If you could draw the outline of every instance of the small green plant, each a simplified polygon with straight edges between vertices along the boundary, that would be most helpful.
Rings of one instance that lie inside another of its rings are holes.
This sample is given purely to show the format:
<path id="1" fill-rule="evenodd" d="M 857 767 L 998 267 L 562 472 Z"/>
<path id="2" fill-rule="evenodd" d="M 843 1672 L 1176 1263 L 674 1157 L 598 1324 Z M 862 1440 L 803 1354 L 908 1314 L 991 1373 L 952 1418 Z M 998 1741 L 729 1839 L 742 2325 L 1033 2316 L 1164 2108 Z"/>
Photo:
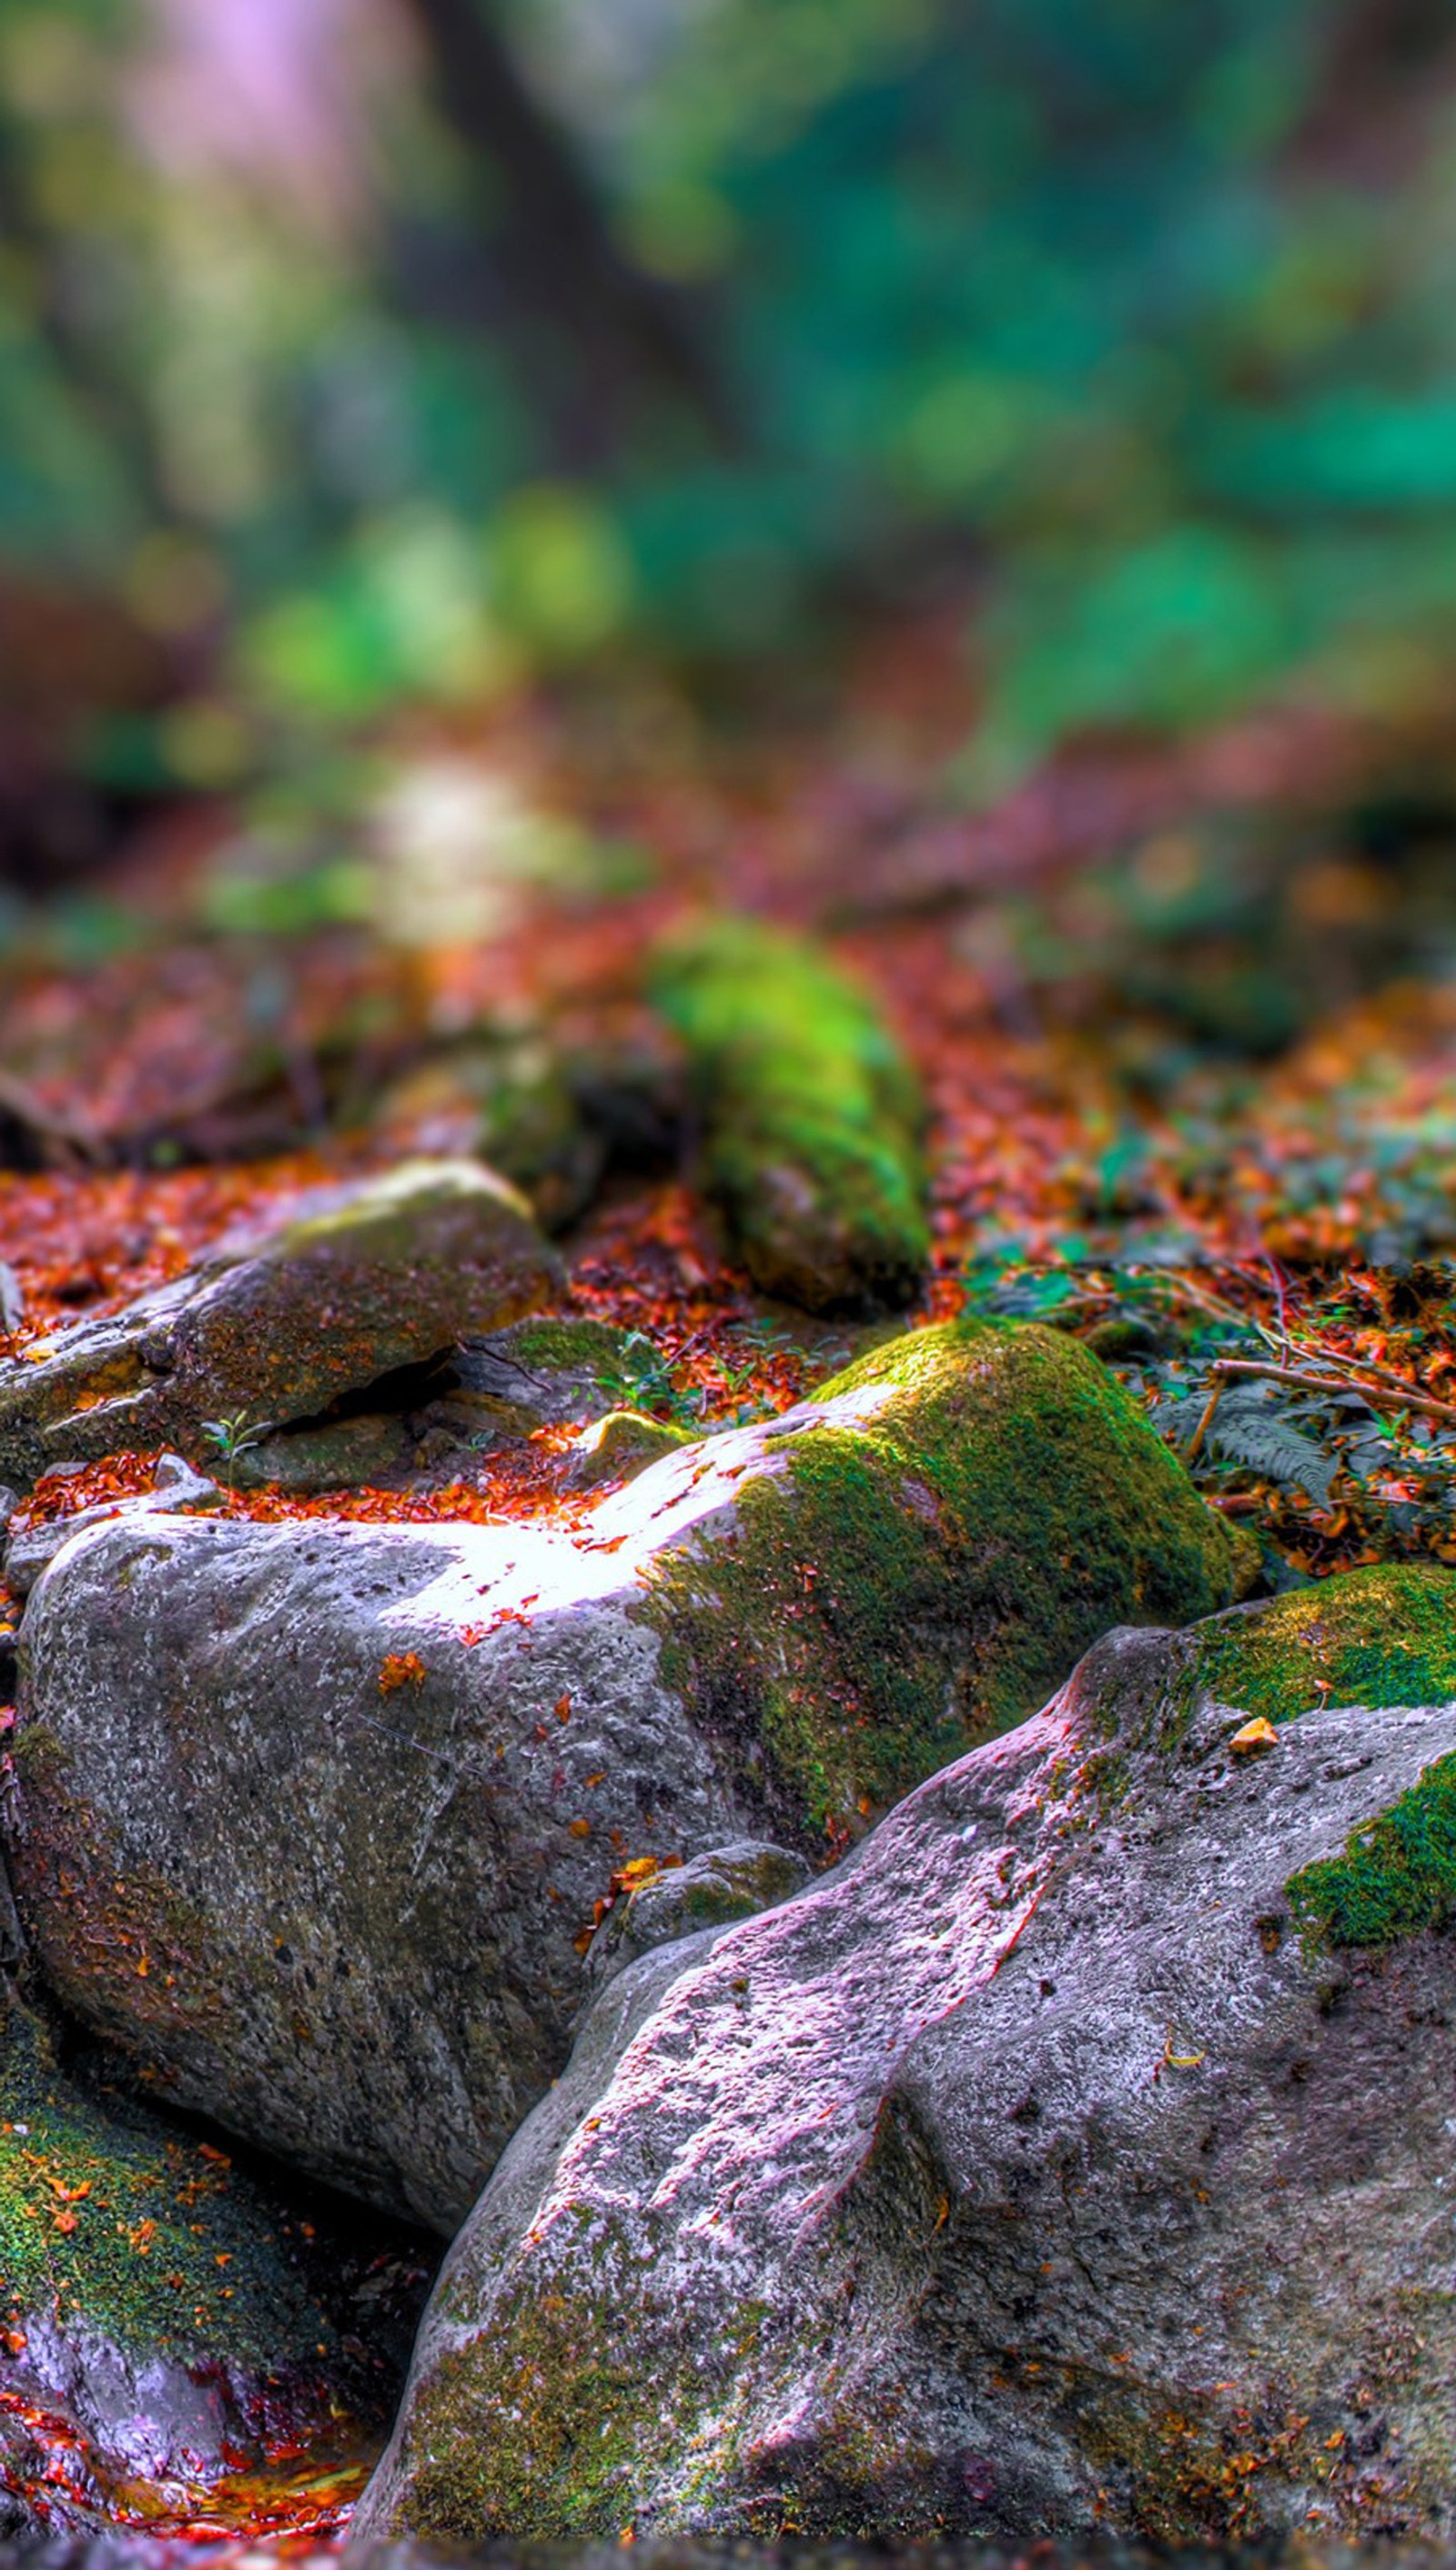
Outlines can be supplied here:
<path id="1" fill-rule="evenodd" d="M 246 1410 L 240 1410 L 231 1416 L 202 1423 L 202 1434 L 217 1450 L 231 1491 L 235 1489 L 237 1468 L 242 1458 L 261 1444 L 270 1431 L 269 1423 L 261 1420 L 250 1420 Z"/>

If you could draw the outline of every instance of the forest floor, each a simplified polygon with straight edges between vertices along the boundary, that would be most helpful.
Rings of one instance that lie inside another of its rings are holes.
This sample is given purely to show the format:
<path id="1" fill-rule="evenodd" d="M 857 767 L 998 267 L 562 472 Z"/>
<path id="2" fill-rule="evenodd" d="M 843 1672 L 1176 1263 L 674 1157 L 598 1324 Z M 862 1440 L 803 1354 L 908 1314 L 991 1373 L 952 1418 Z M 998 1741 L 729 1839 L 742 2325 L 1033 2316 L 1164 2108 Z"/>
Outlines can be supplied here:
<path id="1" fill-rule="evenodd" d="M 922 1075 L 929 1104 L 935 1265 L 920 1315 L 1034 1317 L 1077 1332 L 1129 1383 L 1213 1500 L 1258 1534 L 1271 1587 L 1420 1552 L 1456 1562 L 1456 904 L 1451 787 L 1426 741 L 1350 730 L 1296 706 L 1178 749 L 1116 742 L 1067 757 L 986 816 L 958 812 L 941 784 L 965 721 L 964 680 L 950 637 L 935 625 L 864 648 L 827 713 L 706 726 L 645 682 L 608 707 L 516 705 L 481 722 L 374 743 L 307 813 L 287 866 L 261 862 L 258 814 L 201 806 L 156 814 L 90 888 L 17 912 L 0 987 L 0 1357 L 177 1275 L 226 1229 L 320 1178 L 384 1167 L 421 1136 L 388 1102 L 403 1075 L 482 1024 L 585 1046 L 631 1045 L 645 1026 L 642 957 L 665 925 L 704 903 L 762 911 L 821 939 L 869 984 Z M 572 1309 L 644 1334 L 644 1405 L 694 1430 L 784 1409 L 838 1360 L 846 1341 L 754 1296 L 684 1163 L 616 1175 L 562 1239 Z M 498 1517 L 581 1504 L 557 1495 L 549 1464 L 563 1432 L 551 1430 L 441 1490 L 229 1496 L 237 1512 Z M 52 1516 L 148 1482 L 155 1457 L 123 1457 L 41 1484 L 30 1512 Z M 378 823 L 409 792 L 446 852 L 422 892 Z M 451 895 L 448 818 L 466 788 L 512 827 L 480 836 Z M 269 2521 L 302 2534 L 329 2513 L 276 2491 Z M 375 915 L 347 916 L 366 875 Z"/>
<path id="2" fill-rule="evenodd" d="M 0 967 L 4 1079 L 26 1167 L 0 1168 L 0 1253 L 12 1274 L 5 1355 L 177 1274 L 230 1225 L 322 1178 L 386 1166 L 417 1133 L 386 1105 L 399 1073 L 479 1025 L 543 1032 L 547 1043 L 630 1044 L 645 1015 L 641 963 L 652 938 L 686 908 L 711 904 L 764 911 L 817 936 L 869 983 L 922 1075 L 929 1099 L 935 1264 L 923 1312 L 1042 1317 L 1093 1339 L 1186 1452 L 1215 1384 L 1223 1388 L 1194 1455 L 1213 1496 L 1254 1523 L 1277 1566 L 1298 1577 L 1416 1550 L 1456 1558 L 1447 1476 L 1456 1466 L 1456 1311 L 1446 1259 L 1456 1235 L 1456 902 L 1447 817 L 1424 742 L 1348 731 L 1294 708 L 1175 751 L 1115 745 L 1064 760 L 983 819 L 956 815 L 936 785 L 963 715 L 954 650 L 936 629 L 864 653 L 827 722 L 741 724 L 725 745 L 654 699 L 609 722 L 580 708 L 516 707 L 476 733 L 390 745 L 421 807 L 473 776 L 551 830 L 576 834 L 568 864 L 484 850 L 464 901 L 486 933 L 398 943 L 372 922 L 308 921 L 368 839 L 367 811 L 332 813 L 292 885 L 254 874 L 256 832 L 214 810 L 164 814 L 93 893 L 28 915 Z M 649 1402 L 691 1427 L 786 1407 L 837 1354 L 834 1337 L 760 1303 L 682 1165 L 612 1181 L 564 1239 L 572 1308 L 647 1333 L 661 1362 Z M 529 1470 L 486 1459 L 477 1490 L 351 1496 L 352 1511 L 518 1511 L 539 1498 Z M 120 1461 L 43 1494 L 44 1508 L 82 1505 Z M 1264 1376 L 1218 1377 L 1225 1363 L 1266 1365 Z M 263 1495 L 233 1503 L 265 1514 L 284 1504 Z"/>

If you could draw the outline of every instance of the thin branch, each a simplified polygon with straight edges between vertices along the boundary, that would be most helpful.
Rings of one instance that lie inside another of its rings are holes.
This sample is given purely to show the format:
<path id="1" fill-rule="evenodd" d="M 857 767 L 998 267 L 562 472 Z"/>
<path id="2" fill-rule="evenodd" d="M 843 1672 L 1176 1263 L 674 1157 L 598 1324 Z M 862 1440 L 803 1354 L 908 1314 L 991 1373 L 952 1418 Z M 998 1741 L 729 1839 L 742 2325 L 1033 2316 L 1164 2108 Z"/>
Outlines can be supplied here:
<path id="1" fill-rule="evenodd" d="M 1192 1467 L 1203 1448 L 1206 1437 L 1227 1388 L 1227 1376 L 1219 1373 L 1186 1449 L 1183 1460 L 1187 1467 Z"/>
<path id="2" fill-rule="evenodd" d="M 1220 1359 L 1213 1367 L 1213 1374 L 1228 1380 L 1254 1378 L 1282 1383 L 1302 1390 L 1358 1398 L 1371 1407 L 1401 1408 L 1456 1425 L 1456 1408 L 1403 1385 L 1363 1385 L 1349 1376 L 1335 1377 L 1312 1375 L 1290 1367 L 1250 1360 Z"/>

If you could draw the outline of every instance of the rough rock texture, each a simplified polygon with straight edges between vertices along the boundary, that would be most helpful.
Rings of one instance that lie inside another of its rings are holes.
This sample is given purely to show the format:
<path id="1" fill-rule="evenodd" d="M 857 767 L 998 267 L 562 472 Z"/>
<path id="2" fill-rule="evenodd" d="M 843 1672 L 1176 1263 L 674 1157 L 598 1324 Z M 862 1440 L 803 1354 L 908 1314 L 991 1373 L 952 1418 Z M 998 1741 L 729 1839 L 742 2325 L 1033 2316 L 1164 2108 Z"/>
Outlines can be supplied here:
<path id="1" fill-rule="evenodd" d="M 56 2532 L 209 2507 L 205 2494 L 263 2464 L 269 2446 L 290 2433 L 337 2455 L 356 2436 L 368 2446 L 396 2376 L 399 2332 L 362 2284 L 371 2257 L 392 2247 L 386 2233 L 367 2245 L 341 2240 L 316 2202 L 307 2225 L 268 2184 L 233 2166 L 223 2151 L 61 2068 L 47 2026 L 0 1983 L 0 2531 L 34 2523 Z M 367 2357 L 357 2335 L 362 2328 L 375 2345 Z"/>
<path id="2" fill-rule="evenodd" d="M 752 919 L 719 918 L 673 939 L 655 959 L 654 988 L 658 1005 L 687 1048 L 703 1124 L 703 1179 L 725 1208 L 736 1244 L 757 1286 L 813 1311 L 869 1312 L 905 1307 L 922 1289 L 930 1251 L 920 1139 L 925 1110 L 915 1076 L 863 990 L 827 963 L 821 953 Z"/>
<path id="3" fill-rule="evenodd" d="M 191 1273 L 110 1318 L 80 1323 L 0 1369 L 0 1477 L 28 1486 L 53 1463 L 172 1442 L 199 1461 L 218 1460 L 205 1432 L 208 1420 L 279 1423 L 307 1419 L 394 1370 L 428 1359 L 466 1333 L 499 1327 L 542 1304 L 560 1280 L 557 1264 L 521 1197 L 488 1169 L 468 1162 L 414 1162 L 375 1179 L 314 1192 L 276 1229 L 233 1236 Z"/>
<path id="4" fill-rule="evenodd" d="M 811 1869 L 801 1856 L 767 1843 L 744 1839 L 668 1868 L 642 1869 L 643 1880 L 628 1874 L 591 1942 L 586 1958 L 585 1983 L 592 1994 L 643 1954 L 711 1927 L 721 1927 L 786 1901 L 811 1881 Z"/>
<path id="5" fill-rule="evenodd" d="M 1365 1573 L 1171 1637 L 1123 1631 L 1102 1641 L 1044 1713 L 923 1785 L 836 1873 L 779 1910 L 651 1955 L 611 1983 L 564 2078 L 515 2141 L 451 2256 L 426 2322 L 395 2442 L 356 2520 L 356 2533 L 460 2538 L 644 2534 L 1087 2537 L 1266 2539 L 1292 2527 L 1449 2536 L 1456 2513 L 1453 2083 L 1456 2072 L 1456 1943 L 1421 1923 L 1456 1882 L 1456 1577 Z M 1375 1947 L 1309 1911 L 1309 1875 L 1334 1863 L 1404 1885 Z M 1273 1745 L 1238 1739 L 1254 1709 Z"/>
<path id="6" fill-rule="evenodd" d="M 955 1327 L 913 1334 L 872 1355 L 780 1422 L 727 1433 L 669 1456 L 597 1507 L 578 1536 L 540 1525 L 266 1525 L 154 1517 L 100 1526 L 73 1539 L 32 1593 L 22 1630 L 13 1875 L 45 1967 L 63 2001 L 189 2102 L 304 2167 L 447 2230 L 461 2220 L 498 2152 L 564 2059 L 583 1981 L 579 1941 L 622 1867 L 639 1857 L 691 1856 L 751 1832 L 821 1853 L 965 1742 L 1028 1711 L 1110 1620 L 1197 1616 L 1232 1593 L 1235 1547 L 1131 1402 L 1074 1343 L 1045 1332 Z"/>

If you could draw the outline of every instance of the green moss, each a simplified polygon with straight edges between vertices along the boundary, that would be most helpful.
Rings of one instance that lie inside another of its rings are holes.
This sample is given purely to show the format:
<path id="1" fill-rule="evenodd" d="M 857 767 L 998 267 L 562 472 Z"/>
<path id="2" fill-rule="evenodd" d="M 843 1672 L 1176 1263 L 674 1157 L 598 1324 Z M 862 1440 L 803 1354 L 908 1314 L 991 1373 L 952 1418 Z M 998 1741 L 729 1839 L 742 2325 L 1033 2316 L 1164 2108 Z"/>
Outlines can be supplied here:
<path id="1" fill-rule="evenodd" d="M 1291 1879 L 1287 1888 L 1294 1914 L 1307 1932 L 1333 1945 L 1378 1946 L 1424 1930 L 1446 1928 L 1456 1917 L 1456 1757 L 1438 1759 L 1388 1809 L 1352 1832 L 1340 1856 L 1312 1863 Z"/>
<path id="2" fill-rule="evenodd" d="M 298 2241 L 290 2253 L 282 2210 L 218 2154 L 110 2095 L 103 2104 L 60 2071 L 46 2028 L 16 2002 L 4 2002 L 0 2023 L 0 2320 L 53 2312 L 90 2327 L 133 2355 L 205 2356 L 260 2370 L 313 2369 L 324 2349 L 336 2347 L 336 2332 L 299 2273 Z"/>
<path id="3" fill-rule="evenodd" d="M 1433 1704 L 1456 1698 L 1456 1572 L 1431 1563 L 1377 1566 L 1329 1578 L 1224 1619 L 1191 1640 L 1190 1689 L 1184 1701 L 1208 1697 L 1279 1725 L 1322 1703 L 1376 1707 Z"/>
<path id="4" fill-rule="evenodd" d="M 520 2305 L 500 2337 L 479 2335 L 443 2355 L 414 2398 L 405 2463 L 408 2489 L 392 2530 L 437 2542 L 473 2543 L 497 2535 L 516 2541 L 615 2540 L 631 2522 L 646 2457 L 691 2440 L 704 2387 L 702 2364 L 685 2345 L 680 2358 L 644 2374 L 635 2334 L 624 2340 L 612 2305 L 545 2289 Z M 662 2345 L 674 2334 L 670 2316 L 664 2312 Z"/>
<path id="5" fill-rule="evenodd" d="M 768 2305 L 749 2296 L 710 2320 L 687 2299 L 654 2292 L 652 2255 L 597 2210 L 565 2205 L 552 2218 L 549 2241 L 526 2249 L 529 2271 L 513 2278 L 499 2320 L 461 2337 L 436 2357 L 409 2397 L 391 2534 L 472 2546 L 496 2536 L 515 2542 L 615 2541 L 634 2523 L 641 2495 L 668 2465 L 683 2507 L 711 2499 L 732 2473 L 772 2326 Z M 448 2286 L 442 2289 L 445 2314 L 458 2319 L 479 2302 L 478 2276 L 452 2302 Z M 802 2367 L 792 2330 L 779 2357 L 785 2398 Z M 630 2297 L 635 2325 L 625 2332 L 621 2316 Z"/>
<path id="6" fill-rule="evenodd" d="M 814 949 L 749 918 L 723 918 L 673 940 L 658 956 L 654 976 L 656 1004 L 687 1046 L 704 1128 L 704 1180 L 724 1206 L 745 1264 L 759 1287 L 819 1311 L 901 1307 L 917 1293 L 930 1255 L 919 1137 L 924 1109 L 915 1077 L 866 994 Z"/>
<path id="7" fill-rule="evenodd" d="M 626 1481 L 651 1464 L 693 1442 L 689 1432 L 631 1409 L 615 1410 L 581 1434 L 575 1445 L 571 1476 L 573 1487 L 586 1490 L 609 1482 Z"/>
<path id="8" fill-rule="evenodd" d="M 493 1343 L 509 1350 L 510 1358 L 524 1367 L 545 1371 L 581 1374 L 628 1387 L 631 1371 L 624 1353 L 626 1333 L 611 1325 L 588 1318 L 531 1318 L 514 1325 L 507 1333 L 496 1333 Z"/>
<path id="9" fill-rule="evenodd" d="M 335 1251 L 346 1261 L 358 1259 L 409 1266 L 431 1252 L 430 1226 L 449 1221 L 457 1212 L 488 1208 L 527 1219 L 528 1208 L 498 1176 L 468 1160 L 413 1160 L 342 1191 L 338 1203 L 302 1213 L 259 1240 L 244 1263 L 283 1265 L 318 1250 Z"/>
<path id="10" fill-rule="evenodd" d="M 1115 1623 L 1185 1623 L 1226 1604 L 1237 1582 L 1234 1544 L 1129 1396 L 1076 1342 L 1045 1329 L 955 1323 L 906 1335 L 860 1360 L 815 1397 L 843 1408 L 825 1427 L 764 1440 L 765 1472 L 738 1485 L 737 1535 L 660 1557 L 643 1608 L 663 1632 L 666 1670 L 709 1722 L 741 1738 L 749 1785 L 759 1743 L 768 1750 L 778 1791 L 772 1817 L 799 1837 L 885 1805 L 950 1758 L 1035 1711 L 1095 1639 Z"/>

